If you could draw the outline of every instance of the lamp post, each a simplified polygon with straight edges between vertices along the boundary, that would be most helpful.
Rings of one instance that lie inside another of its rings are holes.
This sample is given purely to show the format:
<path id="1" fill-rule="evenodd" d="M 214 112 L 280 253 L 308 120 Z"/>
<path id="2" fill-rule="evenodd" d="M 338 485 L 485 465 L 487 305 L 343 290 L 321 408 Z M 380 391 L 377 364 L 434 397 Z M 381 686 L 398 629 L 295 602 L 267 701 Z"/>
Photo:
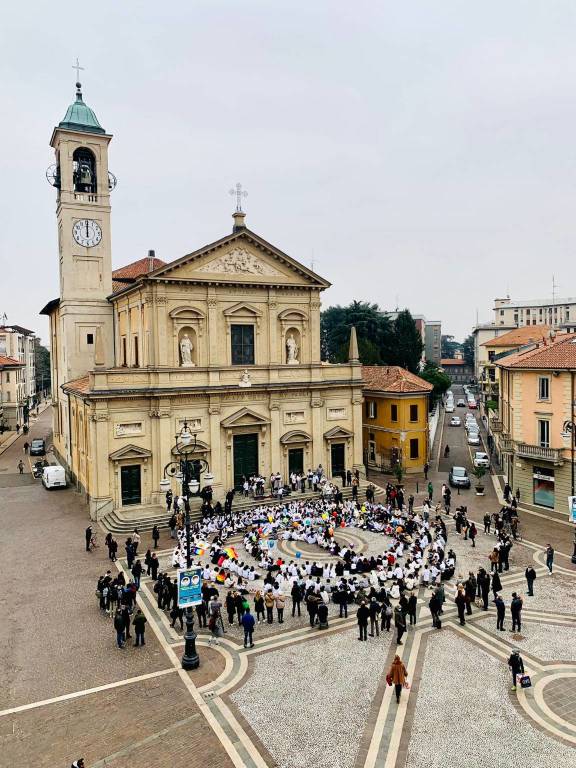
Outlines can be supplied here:
<path id="1" fill-rule="evenodd" d="M 574 464 L 575 454 L 576 424 L 574 421 L 574 415 L 572 412 L 572 421 L 565 421 L 563 425 L 562 437 L 570 437 L 571 449 L 571 497 L 575 497 L 575 468 Z M 572 564 L 576 564 L 576 527 L 574 531 L 573 553 L 571 559 Z M 574 397 L 572 397 L 572 411 L 574 411 Z"/>
<path id="2" fill-rule="evenodd" d="M 170 462 L 165 466 L 160 486 L 162 491 L 166 491 L 170 486 L 169 477 L 174 477 L 182 482 L 182 496 L 184 500 L 186 543 L 186 561 L 188 570 L 192 567 L 191 548 L 190 496 L 198 494 L 200 483 L 194 472 L 195 464 L 197 474 L 205 473 L 205 480 L 211 483 L 213 478 L 209 471 L 209 464 L 203 459 L 195 459 L 191 458 L 197 450 L 197 435 L 191 433 L 185 418 L 182 429 L 176 437 L 176 444 L 173 450 L 178 456 L 178 460 Z M 185 618 L 186 622 L 186 630 L 184 635 L 185 645 L 181 662 L 182 668 L 187 670 L 199 668 L 200 660 L 196 648 L 196 634 L 194 630 L 194 616 L 192 606 L 186 606 Z"/>

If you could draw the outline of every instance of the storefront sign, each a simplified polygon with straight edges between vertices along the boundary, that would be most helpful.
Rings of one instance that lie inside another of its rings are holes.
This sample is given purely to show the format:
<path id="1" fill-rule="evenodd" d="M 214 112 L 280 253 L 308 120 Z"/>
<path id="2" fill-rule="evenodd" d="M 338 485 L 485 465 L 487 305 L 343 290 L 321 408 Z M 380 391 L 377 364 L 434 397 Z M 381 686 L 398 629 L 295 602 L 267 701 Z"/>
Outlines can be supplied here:
<path id="1" fill-rule="evenodd" d="M 179 607 L 183 608 L 200 604 L 202 601 L 202 567 L 194 567 L 189 569 L 181 569 L 177 571 L 178 591 L 178 603 Z"/>
<path id="2" fill-rule="evenodd" d="M 576 496 L 569 496 L 568 498 L 569 514 L 569 518 L 570 522 L 576 524 Z"/>

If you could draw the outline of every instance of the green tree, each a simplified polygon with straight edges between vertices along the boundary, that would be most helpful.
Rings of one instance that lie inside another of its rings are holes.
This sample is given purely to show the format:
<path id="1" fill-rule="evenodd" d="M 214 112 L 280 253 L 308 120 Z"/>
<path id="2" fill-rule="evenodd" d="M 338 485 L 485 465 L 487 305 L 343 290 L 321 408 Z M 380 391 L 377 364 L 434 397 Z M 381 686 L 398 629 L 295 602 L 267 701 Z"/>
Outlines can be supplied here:
<path id="1" fill-rule="evenodd" d="M 468 335 L 463 342 L 462 348 L 464 360 L 466 364 L 473 367 L 474 365 L 474 338 L 472 334 Z"/>
<path id="2" fill-rule="evenodd" d="M 461 343 L 454 341 L 454 335 L 441 335 L 441 358 L 452 359 L 455 357 L 455 353 L 461 349 Z"/>
<path id="3" fill-rule="evenodd" d="M 38 395 L 51 389 L 50 351 L 46 347 L 41 344 L 39 339 L 36 339 L 34 351 L 35 361 L 36 389 Z"/>
<path id="4" fill-rule="evenodd" d="M 438 399 L 451 387 L 451 381 L 448 375 L 435 364 L 427 360 L 423 370 L 419 373 L 420 377 L 430 383 L 434 388 L 431 395 L 430 404 L 432 407 Z"/>
<path id="5" fill-rule="evenodd" d="M 350 333 L 351 327 L 355 326 L 357 334 L 360 360 L 364 365 L 376 365 L 386 363 L 384 352 L 391 345 L 392 329 L 392 323 L 385 313 L 380 310 L 377 304 L 372 304 L 355 300 L 349 306 L 343 307 L 338 305 L 329 308 L 321 313 L 321 352 L 323 360 L 334 363 L 347 361 L 348 357 Z"/>
<path id="6" fill-rule="evenodd" d="M 398 314 L 393 326 L 393 343 L 388 353 L 386 362 L 392 365 L 398 365 L 409 370 L 413 373 L 418 373 L 420 369 L 422 354 L 424 347 L 421 335 L 411 314 L 408 309 L 404 309 Z"/>

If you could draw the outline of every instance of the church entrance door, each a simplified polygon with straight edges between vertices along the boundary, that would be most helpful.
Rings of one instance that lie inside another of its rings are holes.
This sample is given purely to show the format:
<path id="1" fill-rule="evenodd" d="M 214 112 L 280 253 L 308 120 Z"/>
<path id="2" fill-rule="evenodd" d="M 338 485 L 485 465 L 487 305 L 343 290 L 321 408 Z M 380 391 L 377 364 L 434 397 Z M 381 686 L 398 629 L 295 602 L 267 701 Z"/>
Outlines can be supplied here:
<path id="1" fill-rule="evenodd" d="M 335 443 L 331 445 L 331 472 L 332 476 L 341 476 L 342 472 L 345 471 L 345 447 L 344 443 Z"/>
<path id="2" fill-rule="evenodd" d="M 237 490 L 242 488 L 242 480 L 243 476 L 248 477 L 251 475 L 258 474 L 258 434 L 240 434 L 233 436 L 234 468 L 234 486 Z"/>
<path id="3" fill-rule="evenodd" d="M 303 448 L 294 448 L 288 450 L 288 464 L 289 476 L 293 473 L 302 473 L 303 469 L 303 462 L 304 452 Z"/>
<path id="4" fill-rule="evenodd" d="M 140 465 L 131 465 L 121 467 L 121 494 L 123 506 L 141 504 L 141 469 Z"/>

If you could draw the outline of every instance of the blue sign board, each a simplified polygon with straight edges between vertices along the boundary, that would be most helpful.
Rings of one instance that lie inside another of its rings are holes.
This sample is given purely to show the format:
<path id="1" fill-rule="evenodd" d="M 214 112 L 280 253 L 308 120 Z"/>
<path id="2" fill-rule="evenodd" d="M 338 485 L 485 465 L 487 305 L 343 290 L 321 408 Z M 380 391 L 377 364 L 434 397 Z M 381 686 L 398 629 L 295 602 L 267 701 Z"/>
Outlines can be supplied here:
<path id="1" fill-rule="evenodd" d="M 576 524 L 576 496 L 568 496 L 569 506 L 570 522 Z"/>
<path id="2" fill-rule="evenodd" d="M 202 601 L 202 567 L 194 567 L 189 569 L 181 569 L 177 571 L 178 591 L 178 603 L 179 607 L 183 608 L 200 604 Z"/>

